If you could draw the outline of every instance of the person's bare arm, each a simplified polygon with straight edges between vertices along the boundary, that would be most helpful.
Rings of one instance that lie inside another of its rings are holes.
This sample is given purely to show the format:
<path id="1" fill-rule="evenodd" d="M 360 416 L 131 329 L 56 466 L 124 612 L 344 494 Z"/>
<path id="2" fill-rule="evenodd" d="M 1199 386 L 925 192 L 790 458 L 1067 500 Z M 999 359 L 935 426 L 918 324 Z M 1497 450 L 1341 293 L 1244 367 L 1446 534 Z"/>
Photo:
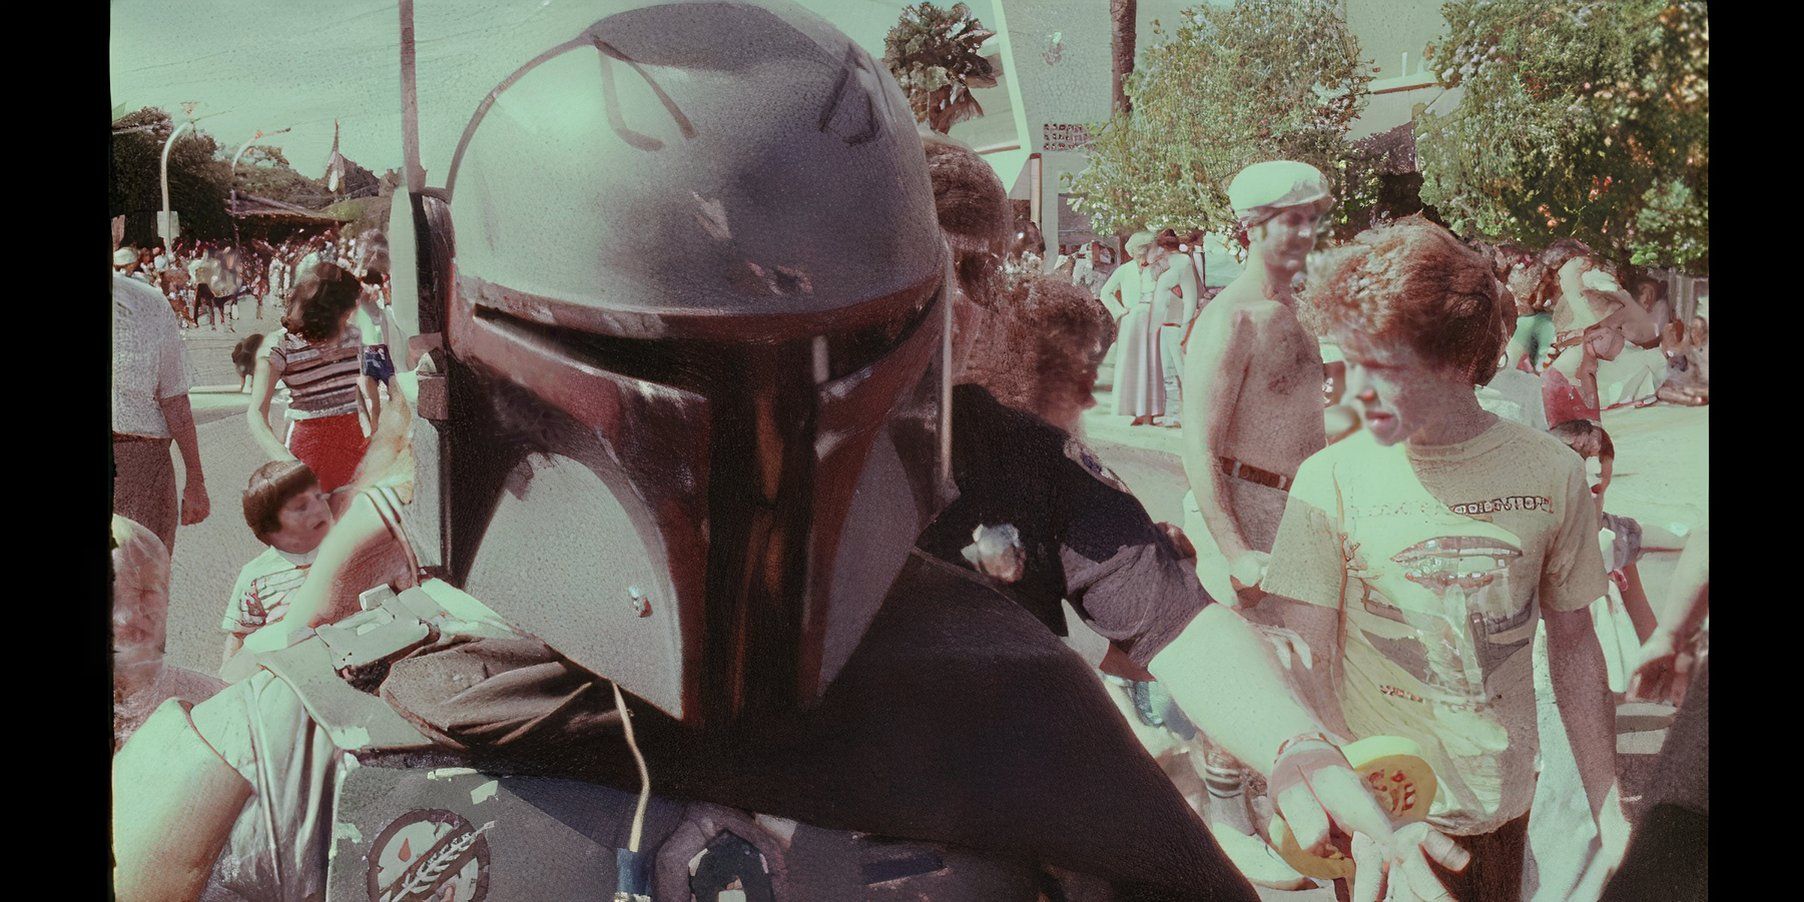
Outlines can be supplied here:
<path id="1" fill-rule="evenodd" d="M 220 677 L 230 682 L 255 673 L 260 654 L 281 650 L 303 639 L 316 626 L 334 622 L 357 611 L 358 597 L 366 590 L 397 579 L 394 537 L 366 495 L 358 494 L 329 531 L 304 582 L 288 596 L 289 608 L 283 618 L 248 635 L 242 651 L 220 670 Z"/>
<path id="2" fill-rule="evenodd" d="M 1127 310 L 1127 304 L 1120 296 L 1125 278 L 1130 264 L 1124 263 L 1113 270 L 1101 289 L 1099 297 L 1113 319 L 1118 320 L 1124 316 Z"/>
<path id="3" fill-rule="evenodd" d="M 159 406 L 183 461 L 184 481 L 180 521 L 182 525 L 194 525 L 203 521 L 210 512 L 210 501 L 207 493 L 198 442 L 198 437 L 188 394 L 184 392 L 159 400 Z"/>
<path id="4" fill-rule="evenodd" d="M 1183 398 L 1183 459 L 1185 471 L 1202 516 L 1219 550 L 1231 566 L 1251 549 L 1229 507 L 1227 478 L 1218 461 L 1226 452 L 1232 416 L 1250 365 L 1256 328 L 1246 315 L 1231 315 L 1225 329 L 1209 330 L 1189 353 L 1184 367 L 1186 386 L 1206 386 L 1204 391 L 1185 391 Z M 1242 586 L 1258 582 L 1256 574 L 1250 581 L 1240 580 Z"/>
<path id="5" fill-rule="evenodd" d="M 1690 644 L 1708 611 L 1709 589 L 1709 532 L 1707 524 L 1691 533 L 1669 583 L 1672 599 L 1667 617 L 1660 620 L 1650 636 L 1644 643 L 1639 662 L 1631 678 L 1629 696 L 1640 699 L 1666 699 L 1673 695 L 1672 686 L 1679 651 Z"/>
<path id="6" fill-rule="evenodd" d="M 1656 627 L 1657 621 L 1650 605 L 1640 578 L 1637 565 L 1633 561 L 1623 568 L 1625 586 L 1621 590 L 1625 608 L 1635 629 L 1639 641 L 1646 644 Z"/>
<path id="7" fill-rule="evenodd" d="M 373 432 L 380 420 L 382 405 L 379 385 L 373 377 L 365 375 L 359 375 L 357 381 L 358 388 L 363 396 L 366 410 Z"/>
<path id="8" fill-rule="evenodd" d="M 260 354 L 255 364 L 252 381 L 251 399 L 247 411 L 247 421 L 250 433 L 258 445 L 271 460 L 294 460 L 294 456 L 275 435 L 269 423 L 270 408 L 280 374 L 275 371 L 267 354 Z"/>
<path id="9" fill-rule="evenodd" d="M 1305 738 L 1311 733 L 1342 732 L 1324 728 L 1292 692 L 1266 641 L 1233 610 L 1215 603 L 1199 612 L 1173 642 L 1154 656 L 1148 668 L 1165 684 L 1184 713 L 1227 751 L 1265 775 L 1278 810 L 1303 848 L 1326 852 L 1332 824 L 1364 843 L 1359 852 L 1369 871 L 1389 870 L 1395 882 L 1419 894 L 1439 886 L 1426 864 L 1431 859 L 1457 872 L 1466 866 L 1470 858 L 1443 835 L 1417 824 L 1412 835 L 1394 831 L 1389 819 L 1334 743 Z M 1354 889 L 1355 900 L 1373 902 L 1384 897 L 1384 887 L 1369 880 Z"/>
<path id="10" fill-rule="evenodd" d="M 158 709 L 112 759 L 114 896 L 124 902 L 198 899 L 205 887 L 214 862 L 228 841 L 232 827 L 252 793 L 252 787 L 201 738 L 181 702 L 170 700 Z"/>
<path id="11" fill-rule="evenodd" d="M 1171 692 L 1178 705 L 1197 727 L 1237 758 L 1267 776 L 1280 744 L 1297 735 L 1325 729 L 1290 689 L 1290 681 L 1273 656 L 1270 646 L 1238 613 L 1222 604 L 1207 605 L 1171 643 L 1154 656 L 1148 668 Z"/>
<path id="12" fill-rule="evenodd" d="M 1571 611 L 1544 610 L 1549 668 L 1555 701 L 1569 738 L 1580 776 L 1593 814 L 1598 816 L 1611 794 L 1615 780 L 1615 708 L 1607 683 L 1605 663 L 1587 606 Z"/>

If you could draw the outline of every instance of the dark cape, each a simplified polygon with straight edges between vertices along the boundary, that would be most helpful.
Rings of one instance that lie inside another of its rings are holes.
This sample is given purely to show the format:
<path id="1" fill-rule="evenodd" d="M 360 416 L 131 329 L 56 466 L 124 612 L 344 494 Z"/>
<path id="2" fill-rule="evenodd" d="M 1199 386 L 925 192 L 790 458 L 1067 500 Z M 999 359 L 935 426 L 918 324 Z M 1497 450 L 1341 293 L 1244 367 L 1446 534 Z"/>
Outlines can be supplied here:
<path id="1" fill-rule="evenodd" d="M 635 725 L 658 795 L 701 800 L 832 828 L 934 842 L 1107 879 L 1122 898 L 1255 900 L 1255 892 L 1215 845 L 1202 823 L 1133 736 L 1092 670 L 1031 613 L 982 584 L 976 577 L 918 553 L 910 558 L 860 645 L 819 704 L 790 716 L 716 734 L 697 734 L 644 704 L 633 703 Z M 570 776 L 627 788 L 638 785 L 605 681 L 565 661 L 534 640 L 475 640 L 397 661 L 381 688 L 382 697 L 423 731 L 488 769 Z"/>

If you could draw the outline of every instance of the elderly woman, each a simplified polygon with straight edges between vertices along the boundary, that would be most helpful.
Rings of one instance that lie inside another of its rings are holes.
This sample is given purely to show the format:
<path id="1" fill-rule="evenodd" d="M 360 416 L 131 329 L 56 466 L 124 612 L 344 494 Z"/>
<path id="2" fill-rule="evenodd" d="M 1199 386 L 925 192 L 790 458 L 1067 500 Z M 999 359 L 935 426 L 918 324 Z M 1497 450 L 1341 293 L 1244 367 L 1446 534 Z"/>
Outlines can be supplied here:
<path id="1" fill-rule="evenodd" d="M 166 627 L 169 599 L 170 558 L 164 544 L 146 526 L 114 514 L 110 526 L 113 600 L 114 752 L 165 701 L 173 698 L 190 705 L 204 700 L 226 686 L 223 682 L 204 674 L 168 665 L 165 660 Z"/>
<path id="2" fill-rule="evenodd" d="M 1158 292 L 1161 278 L 1170 267 L 1170 252 L 1159 245 L 1152 232 L 1139 232 L 1128 240 L 1126 250 L 1132 258 L 1112 273 L 1101 292 L 1101 299 L 1118 321 L 1120 350 L 1116 358 L 1114 384 L 1116 414 L 1135 417 L 1130 425 L 1150 425 L 1166 412 L 1166 391 L 1159 334 L 1165 319 L 1165 309 Z"/>

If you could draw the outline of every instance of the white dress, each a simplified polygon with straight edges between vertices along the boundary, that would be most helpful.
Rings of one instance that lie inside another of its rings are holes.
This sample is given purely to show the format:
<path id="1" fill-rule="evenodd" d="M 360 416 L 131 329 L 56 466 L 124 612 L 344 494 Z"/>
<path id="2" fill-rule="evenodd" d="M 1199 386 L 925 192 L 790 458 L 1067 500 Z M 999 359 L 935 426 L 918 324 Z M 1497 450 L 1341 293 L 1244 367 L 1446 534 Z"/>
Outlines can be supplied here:
<path id="1" fill-rule="evenodd" d="M 1137 417 L 1165 415 L 1166 393 L 1159 335 L 1165 315 L 1164 304 L 1156 304 L 1157 275 L 1144 269 L 1137 262 L 1123 265 L 1134 268 L 1123 276 L 1119 288 L 1124 303 L 1132 299 L 1116 340 L 1120 347 L 1114 376 L 1115 414 Z"/>

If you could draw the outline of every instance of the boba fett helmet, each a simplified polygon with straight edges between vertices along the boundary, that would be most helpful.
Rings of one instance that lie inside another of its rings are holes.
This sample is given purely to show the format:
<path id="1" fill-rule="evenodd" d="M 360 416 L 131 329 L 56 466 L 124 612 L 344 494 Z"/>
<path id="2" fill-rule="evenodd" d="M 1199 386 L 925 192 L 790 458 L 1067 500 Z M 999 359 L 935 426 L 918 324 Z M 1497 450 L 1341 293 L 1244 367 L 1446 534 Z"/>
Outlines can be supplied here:
<path id="1" fill-rule="evenodd" d="M 464 130 L 443 189 L 410 196 L 394 213 L 396 311 L 434 361 L 423 369 L 419 457 L 428 562 L 526 632 L 682 720 L 712 726 L 807 704 L 825 689 L 860 639 L 923 526 L 942 500 L 949 253 L 939 229 L 919 137 L 907 102 L 884 68 L 823 19 L 790 3 L 663 0 L 630 5 L 528 61 L 484 99 Z"/>

